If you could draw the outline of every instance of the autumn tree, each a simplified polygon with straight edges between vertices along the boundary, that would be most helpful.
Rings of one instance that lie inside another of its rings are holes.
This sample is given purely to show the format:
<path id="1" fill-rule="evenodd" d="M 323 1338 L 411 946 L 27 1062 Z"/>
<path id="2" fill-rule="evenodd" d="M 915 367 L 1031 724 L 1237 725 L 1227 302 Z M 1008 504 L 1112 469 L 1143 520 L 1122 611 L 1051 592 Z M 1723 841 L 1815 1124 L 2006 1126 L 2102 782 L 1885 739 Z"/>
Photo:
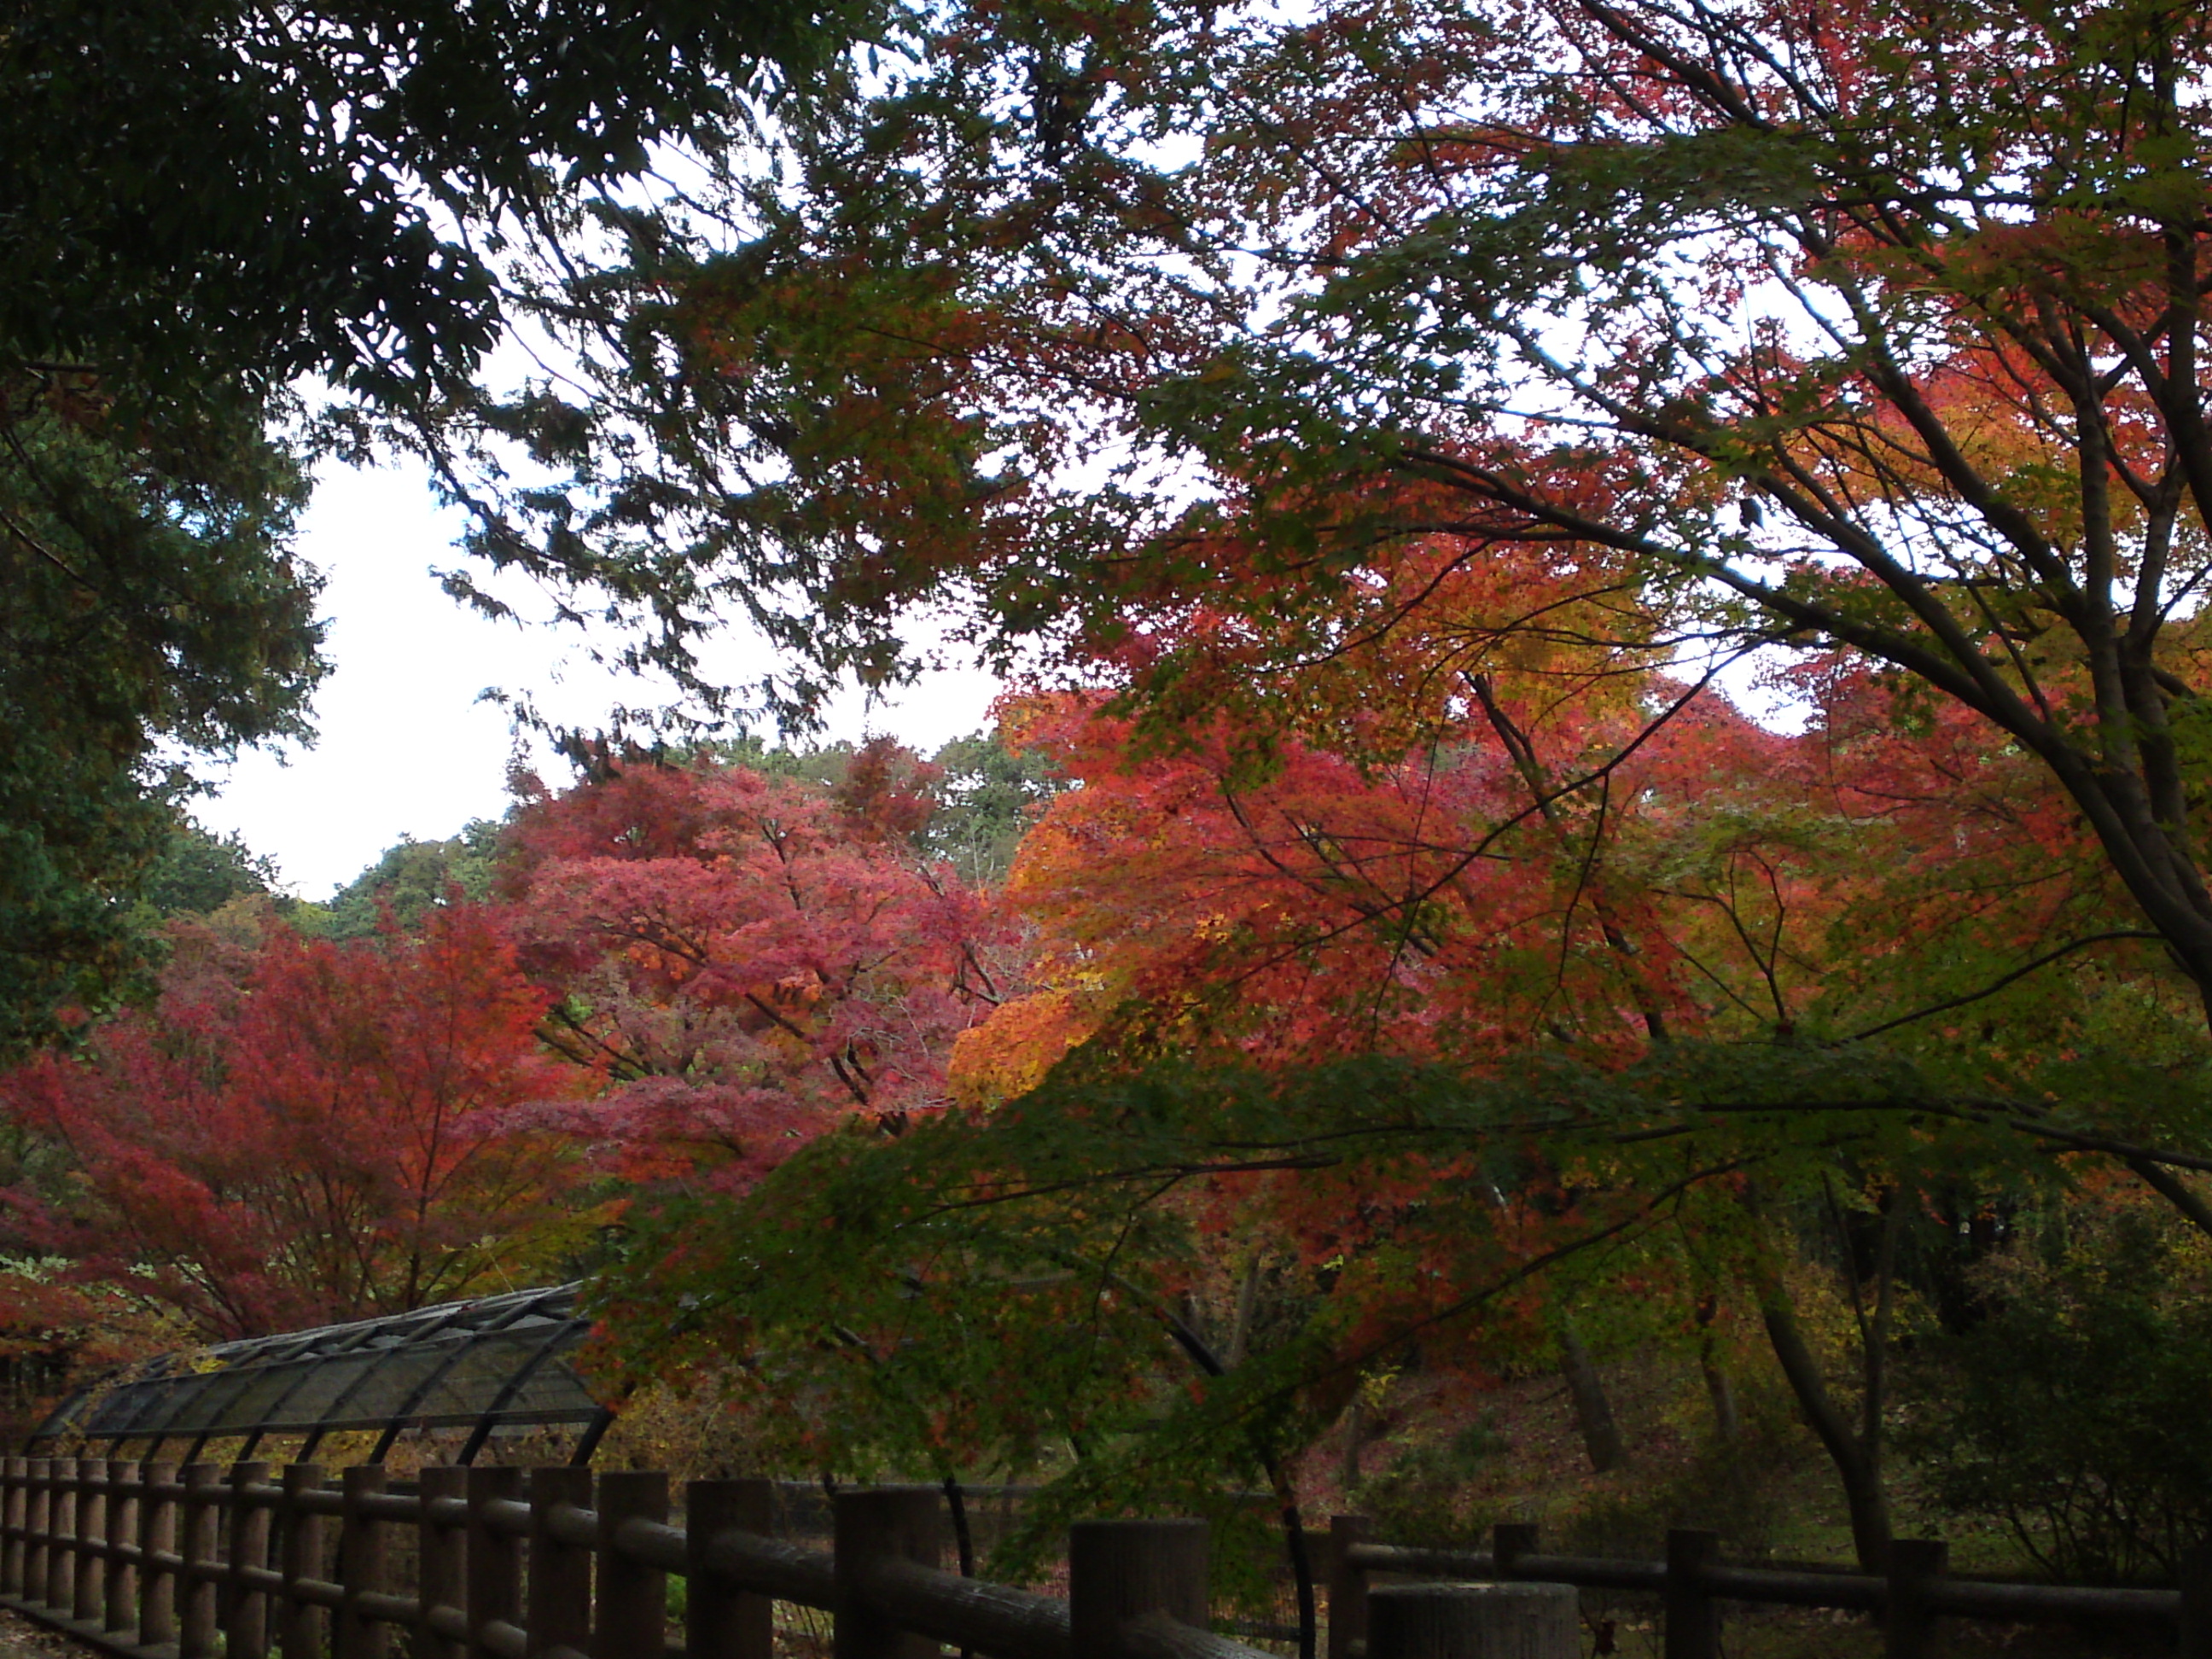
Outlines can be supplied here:
<path id="1" fill-rule="evenodd" d="M 1787 1348 L 1793 1193 L 1839 1201 L 1893 1242 L 1938 1184 L 2027 1179 L 2029 1147 L 2114 1159 L 2208 1228 L 2203 1054 L 2212 927 L 2195 839 L 2209 489 L 2200 381 L 2205 18 L 2173 6 L 1746 8 L 1562 0 L 1533 8 L 1367 6 L 1226 14 L 1208 7 L 936 13 L 866 100 L 793 122 L 793 179 L 733 205 L 746 234 L 641 243 L 626 295 L 602 282 L 574 297 L 633 325 L 607 363 L 627 397 L 540 411 L 580 458 L 580 489 L 545 498 L 550 529 L 726 547 L 833 656 L 887 668 L 898 608 L 919 598 L 964 611 L 977 636 L 1118 690 L 1141 781 L 1061 811 L 1067 994 L 1158 985 L 1180 1015 L 1225 961 L 1245 1042 L 1287 1009 L 1316 1035 L 1358 1001 L 1311 962 L 1358 963 L 1379 1009 L 1418 1005 L 1425 939 L 1570 917 L 1504 989 L 1523 1049 L 1438 1039 L 1466 1090 L 1567 1063 L 1574 1085 L 1451 1119 L 1375 1233 L 1456 1215 L 1469 1253 L 1505 1248 L 1498 1218 L 1442 1200 L 1467 1165 L 1520 1145 L 1535 1171 L 1587 1170 L 1574 1234 L 1432 1282 L 1501 1286 L 1629 1235 L 1688 1189 L 1729 1195 L 1705 1212 L 1854 1493 L 1863 1554 L 1881 1558 L 1880 1389 L 1857 1421 Z M 1430 1132 L 1382 1092 L 1305 1132 L 1188 1080 L 1172 1147 L 1145 1140 L 1146 1091 L 1108 1071 L 987 1122 L 880 1242 L 883 1297 L 917 1261 L 983 1260 L 957 1192 L 1160 1194 L 1159 1227 L 1187 1224 L 1165 1197 L 1229 1176 L 1347 1169 L 1359 1134 L 1396 1149 Z M 1726 783 L 1668 732 L 1699 717 L 1695 681 L 1746 657 L 1763 663 L 1815 741 L 1784 746 L 1738 721 Z M 1170 1020 L 1121 1058 L 1218 1059 Z M 1456 872 L 1498 884 L 1505 908 L 1453 910 Z M 1546 978 L 1573 989 L 1559 1034 L 1528 1018 Z M 1118 848 L 1155 879 L 1120 884 L 1087 853 Z M 1040 1151 L 1054 1116 L 1104 1131 Z M 1254 1413 L 1299 1399 L 1289 1360 Z M 1032 1003 L 1033 1034 L 1062 1042 L 1070 1022 Z M 1429 836 L 1431 774 L 1458 821 Z M 1516 843 L 1518 887 L 1486 859 Z"/>
<path id="2" fill-rule="evenodd" d="M 1055 803 L 1025 842 L 1007 891 L 1038 929 L 1037 988 L 962 1039 L 953 1077 L 969 1098 L 987 1105 L 1040 1090 L 1039 1102 L 977 1120 L 968 1145 L 940 1151 L 963 1182 L 990 1187 L 957 1161 L 1038 1155 L 1025 1145 L 1055 1115 L 1109 1110 L 1097 1068 L 1111 1054 L 1142 1066 L 1261 1068 L 1301 1100 L 1303 1070 L 1353 1091 L 1376 1089 L 1347 1060 L 1416 1059 L 1440 1069 L 1429 1083 L 1385 1072 L 1379 1093 L 1306 1128 L 1207 1121 L 1212 1094 L 1170 1086 L 1172 1156 L 1092 1142 L 1086 1177 L 1056 1160 L 1053 1189 L 1117 1190 L 1133 1165 L 1158 1178 L 1152 1201 L 1206 1218 L 1194 1252 L 1164 1270 L 1163 1306 L 1223 1289 L 1203 1270 L 1221 1247 L 1278 1261 L 1299 1323 L 1364 1322 L 1388 1352 L 1389 1297 L 1346 1263 L 1376 1259 L 1462 1283 L 1453 1249 L 1510 1273 L 1511 1263 L 1560 1252 L 1498 1316 L 1470 1307 L 1470 1327 L 1417 1339 L 1437 1374 L 1466 1343 L 1474 1373 L 1556 1350 L 1593 1446 L 1609 1464 L 1620 1455 L 1579 1327 L 1696 1358 L 1727 1427 L 1728 1365 L 1714 1358 L 1716 1330 L 1768 1349 L 1813 1424 L 1844 1487 L 1863 1556 L 1877 1561 L 1887 1547 L 1884 1470 L 1895 1315 L 1913 1268 L 1942 1255 L 1940 1224 L 1996 1194 L 2056 1190 L 2020 1172 L 2028 1146 L 2094 1158 L 2109 1141 L 2023 1115 L 1992 1138 L 1957 1103 L 2124 1097 L 2156 1071 L 2099 1074 L 2097 1054 L 2145 1036 L 2139 998 L 2159 978 L 2112 936 L 2101 955 L 1991 988 L 1986 939 L 2057 939 L 2063 951 L 2125 900 L 2044 775 L 2022 757 L 1989 757 L 1962 710 L 1906 732 L 1878 685 L 1845 675 L 1817 692 L 1820 719 L 1794 736 L 1766 731 L 1711 692 L 1655 677 L 1642 689 L 1675 705 L 1654 726 L 1638 695 L 1530 702 L 1526 686 L 1492 680 L 1477 710 L 1450 735 L 1387 765 L 1285 744 L 1267 769 L 1239 762 L 1233 728 L 1147 752 L 1132 720 L 1092 699 L 1040 699 L 1013 721 L 1024 741 L 1043 746 L 1084 786 Z M 1543 781 L 1614 752 L 1603 814 L 1545 813 Z M 1848 1366 L 1833 1374 L 1808 1334 L 1804 1297 L 1863 1308 Z M 1435 1125 L 1405 1121 L 1395 1094 L 1437 1087 L 1466 1101 L 1471 1078 L 1522 1108 L 1492 1115 L 1463 1103 Z M 1689 1185 L 1603 1146 L 1649 1134 L 1682 1151 L 1694 1139 L 1711 1162 Z M 1852 1272 L 1810 1279 L 1793 1258 L 1800 1240 Z M 1498 1208 L 1449 1197 L 1481 1165 Z M 1911 1151 L 1931 1105 L 1960 1127 Z M 1364 718 L 1384 718 L 1387 684 L 1363 678 Z M 1055 1060 L 1095 1073 L 1089 1085 L 1046 1076 Z M 2162 1096 L 2169 1126 L 2197 1097 Z"/>
<path id="3" fill-rule="evenodd" d="M 1492 678 L 1469 717 L 1389 760 L 1285 739 L 1264 769 L 1242 756 L 1235 724 L 1196 729 L 1170 750 L 1146 744 L 1136 720 L 1097 697 L 1037 698 L 1009 712 L 1010 726 L 1083 786 L 1057 799 L 1022 845 L 1006 898 L 1038 931 L 1037 989 L 963 1046 L 979 1065 L 1001 1025 L 1013 1060 L 1030 1057 L 1048 1009 L 1058 1009 L 1066 1043 L 1110 1029 L 1156 1042 L 1224 1043 L 1279 1066 L 1382 1051 L 1480 1065 L 1542 1045 L 1626 1061 L 1657 1042 L 1729 1043 L 1781 1037 L 1833 1048 L 1876 1038 L 1962 1088 L 2034 1091 L 2045 1043 L 2141 1049 L 2160 981 L 2159 962 L 2075 815 L 2024 757 L 1989 752 L 1964 711 L 1901 720 L 1890 688 L 1858 673 L 1808 690 L 1816 718 L 1796 735 L 1763 729 L 1713 690 L 1653 674 L 1630 696 L 1552 698 Z M 1602 811 L 1563 805 L 1550 787 L 1595 763 L 1608 770 Z M 2008 977 L 2001 966 L 2021 949 L 2058 959 Z M 1965 1036 L 1975 1028 L 2005 1031 L 2008 1060 Z M 1386 688 L 1353 675 L 1379 716 Z"/>
<path id="4" fill-rule="evenodd" d="M 2212 927 L 2189 831 L 2195 587 L 2204 554 L 2197 322 L 2200 142 L 2186 94 L 2209 47 L 2201 16 L 2166 6 L 1733 10 L 1565 0 L 1532 13 L 1371 8 L 1225 20 L 1206 7 L 1028 15 L 1018 28 L 949 15 L 865 106 L 793 125 L 801 186 L 746 198 L 762 233 L 739 247 L 664 241 L 640 252 L 636 390 L 665 387 L 665 361 L 683 362 L 681 434 L 637 459 L 638 489 L 598 494 L 593 526 L 614 536 L 671 525 L 736 547 L 773 515 L 808 547 L 821 627 L 861 638 L 914 596 L 969 605 L 985 633 L 1117 649 L 1164 707 L 1200 707 L 1201 641 L 1176 623 L 1201 605 L 1269 664 L 1296 662 L 1395 620 L 1386 570 L 1415 537 L 1476 568 L 1532 555 L 1620 615 L 1592 641 L 1626 652 L 1846 651 L 1975 715 L 2051 773 L 2191 983 L 2212 974 Z M 1552 638 L 1549 599 L 1435 652 L 1437 677 L 1480 667 L 1501 638 Z"/>
<path id="5" fill-rule="evenodd" d="M 812 1137 L 849 1123 L 889 1133 L 945 1102 L 944 1067 L 954 1038 L 1008 994 L 1016 963 L 977 893 L 914 845 L 932 809 L 923 771 L 905 752 L 882 744 L 845 759 L 832 786 L 739 765 L 618 763 L 568 791 L 526 802 L 511 827 L 503 890 L 518 918 L 526 963 L 556 995 L 543 1029 L 554 1048 L 610 1080 L 607 1094 L 565 1115 L 571 1129 L 617 1148 L 633 1174 L 700 1173 L 714 1183 L 749 1182 Z"/>
<path id="6" fill-rule="evenodd" d="M 73 1055 L 41 1054 L 6 1075 L 0 1096 L 15 1126 L 60 1154 L 8 1195 L 19 1249 L 69 1262 L 70 1277 L 175 1310 L 209 1339 L 234 1337 L 405 1310 L 548 1269 L 580 1221 L 567 1194 L 575 1164 L 565 1146 L 518 1121 L 517 1108 L 574 1093 L 580 1075 L 543 1049 L 534 1033 L 546 1006 L 492 915 L 459 905 L 432 914 L 419 933 L 340 944 L 303 939 L 278 921 L 257 927 L 233 914 L 179 927 L 159 1000 L 105 1022 Z"/>

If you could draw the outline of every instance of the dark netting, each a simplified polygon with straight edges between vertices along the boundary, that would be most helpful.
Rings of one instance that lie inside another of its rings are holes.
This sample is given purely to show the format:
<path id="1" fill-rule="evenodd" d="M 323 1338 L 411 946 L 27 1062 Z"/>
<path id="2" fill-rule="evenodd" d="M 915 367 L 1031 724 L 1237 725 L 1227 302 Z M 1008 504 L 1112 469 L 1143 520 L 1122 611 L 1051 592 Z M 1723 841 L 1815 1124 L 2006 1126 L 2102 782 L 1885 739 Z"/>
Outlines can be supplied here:
<path id="1" fill-rule="evenodd" d="M 221 1439 L 381 1431 L 379 1455 L 403 1430 L 468 1430 L 462 1461 L 472 1456 L 489 1433 L 568 1423 L 584 1429 L 578 1460 L 586 1457 L 610 1416 L 563 1358 L 589 1328 L 576 1310 L 576 1285 L 478 1298 L 344 1325 L 222 1344 L 146 1360 L 102 1377 L 65 1399 L 31 1437 L 30 1449 L 54 1442 L 102 1443 L 116 1455 L 130 1442 L 147 1442 L 146 1456 L 162 1441 Z"/>

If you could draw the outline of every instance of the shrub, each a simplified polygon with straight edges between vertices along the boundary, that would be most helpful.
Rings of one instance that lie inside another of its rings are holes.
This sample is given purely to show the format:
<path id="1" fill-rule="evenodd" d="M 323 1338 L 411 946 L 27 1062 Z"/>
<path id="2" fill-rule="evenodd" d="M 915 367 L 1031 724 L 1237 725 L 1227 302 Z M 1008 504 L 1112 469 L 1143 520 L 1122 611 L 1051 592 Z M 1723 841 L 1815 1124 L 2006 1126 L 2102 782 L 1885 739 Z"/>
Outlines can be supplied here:
<path id="1" fill-rule="evenodd" d="M 2212 1257 L 2203 1237 L 2143 1207 L 2075 1206 L 2066 1219 L 2066 1236 L 2014 1248 L 1981 1270 L 1986 1315 L 1965 1334 L 1943 1340 L 1926 1358 L 1899 1444 L 1923 1465 L 1933 1498 L 1948 1510 L 1997 1520 L 2043 1570 L 2061 1579 L 2113 1583 L 2172 1577 L 2181 1552 L 2212 1533 L 2212 1411 L 2205 1389 L 2212 1371 Z"/>

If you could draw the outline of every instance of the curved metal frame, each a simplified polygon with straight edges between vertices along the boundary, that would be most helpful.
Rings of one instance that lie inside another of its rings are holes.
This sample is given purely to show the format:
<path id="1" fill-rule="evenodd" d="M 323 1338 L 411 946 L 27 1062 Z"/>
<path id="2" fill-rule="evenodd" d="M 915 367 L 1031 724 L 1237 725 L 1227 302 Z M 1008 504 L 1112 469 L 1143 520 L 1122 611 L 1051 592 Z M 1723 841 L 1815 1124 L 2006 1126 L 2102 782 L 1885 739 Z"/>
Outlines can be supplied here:
<path id="1" fill-rule="evenodd" d="M 602 1407 L 599 1412 L 580 1436 L 570 1458 L 570 1465 L 579 1467 L 587 1465 L 608 1429 L 612 1425 L 617 1414 L 611 1407 Z"/>
<path id="2" fill-rule="evenodd" d="M 337 1418 L 343 1407 L 349 1404 L 363 1388 L 399 1356 L 409 1351 L 406 1346 L 395 1346 L 364 1364 L 358 1374 L 325 1407 L 325 1418 Z M 456 1359 L 471 1350 L 492 1328 L 502 1328 L 536 1306 L 534 1303 L 523 1303 L 516 1312 L 489 1327 L 478 1330 L 459 1344 L 438 1369 L 449 1370 Z M 434 1321 L 417 1336 L 417 1342 L 428 1343 L 454 1325 L 474 1304 L 448 1304 L 452 1310 L 442 1318 Z M 327 1429 L 319 1425 L 311 1433 L 300 1449 L 297 1462 L 308 1462 Z M 364 1347 L 375 1338 L 374 1330 L 355 1346 Z M 392 1423 L 383 1432 L 389 1437 L 400 1419 L 396 1413 Z M 380 1462 L 380 1454 L 368 1461 Z"/>
<path id="3" fill-rule="evenodd" d="M 475 1347 L 475 1341 L 456 1344 L 450 1354 L 421 1380 L 396 1409 L 368 1461 L 372 1463 L 381 1463 L 415 1410 Z M 538 1308 L 536 1303 L 523 1304 L 504 1319 L 484 1327 L 476 1334 L 478 1339 L 506 1331 Z"/>
<path id="4" fill-rule="evenodd" d="M 143 1440 L 152 1447 L 191 1434 L 191 1462 L 211 1439 L 245 1436 L 246 1455 L 269 1434 L 301 1433 L 303 1462 L 328 1431 L 362 1429 L 380 1431 L 374 1456 L 381 1459 L 404 1428 L 469 1427 L 463 1461 L 471 1461 L 497 1426 L 574 1423 L 580 1433 L 574 1462 L 587 1462 L 612 1415 L 565 1364 L 550 1381 L 555 1394 L 523 1410 L 515 1403 L 562 1350 L 580 1338 L 590 1322 L 574 1311 L 576 1285 L 542 1290 L 511 1292 L 308 1331 L 236 1341 L 148 1360 L 81 1388 L 61 1402 L 28 1437 L 27 1449 L 58 1438 L 106 1443 L 112 1454 L 129 1441 Z M 296 1408 L 303 1391 L 333 1364 L 358 1368 L 303 1418 Z M 386 1376 L 407 1390 L 403 1398 L 364 1417 L 348 1413 Z M 501 1341 L 514 1347 L 457 1386 L 456 1373 L 470 1358 Z M 410 1385 L 404 1381 L 409 1362 L 422 1364 L 424 1374 Z M 551 1327 L 541 1341 L 530 1327 L 541 1319 Z M 422 1412 L 432 1402 L 459 1409 Z"/>
<path id="5" fill-rule="evenodd" d="M 499 1420 L 499 1415 L 547 1361 L 553 1358 L 560 1346 L 577 1334 L 572 1328 L 557 1328 L 523 1364 L 507 1378 L 477 1423 L 455 1462 L 464 1466 L 471 1464 Z"/>

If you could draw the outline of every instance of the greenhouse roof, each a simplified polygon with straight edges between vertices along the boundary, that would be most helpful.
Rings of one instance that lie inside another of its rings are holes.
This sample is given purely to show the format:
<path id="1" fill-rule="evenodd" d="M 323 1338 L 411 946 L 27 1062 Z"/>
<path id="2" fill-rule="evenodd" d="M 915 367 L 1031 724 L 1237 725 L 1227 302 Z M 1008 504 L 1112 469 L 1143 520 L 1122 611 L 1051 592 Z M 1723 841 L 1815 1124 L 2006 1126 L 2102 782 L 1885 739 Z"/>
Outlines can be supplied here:
<path id="1" fill-rule="evenodd" d="M 305 1436 L 298 1457 L 305 1462 L 320 1437 L 335 1431 L 380 1431 L 372 1461 L 380 1461 L 399 1433 L 409 1429 L 468 1431 L 459 1461 L 469 1462 L 495 1431 L 573 1424 L 582 1431 L 574 1461 L 586 1462 L 612 1413 L 593 1398 L 564 1357 L 590 1328 L 577 1309 L 577 1285 L 479 1297 L 343 1325 L 234 1341 L 159 1356 L 109 1373 L 70 1395 L 32 1435 L 27 1449 L 37 1454 L 72 1441 L 119 1455 L 129 1443 L 146 1443 L 135 1455 L 151 1458 L 163 1441 L 190 1440 L 192 1457 L 209 1439 L 246 1438 L 242 1459 L 264 1436 Z"/>

